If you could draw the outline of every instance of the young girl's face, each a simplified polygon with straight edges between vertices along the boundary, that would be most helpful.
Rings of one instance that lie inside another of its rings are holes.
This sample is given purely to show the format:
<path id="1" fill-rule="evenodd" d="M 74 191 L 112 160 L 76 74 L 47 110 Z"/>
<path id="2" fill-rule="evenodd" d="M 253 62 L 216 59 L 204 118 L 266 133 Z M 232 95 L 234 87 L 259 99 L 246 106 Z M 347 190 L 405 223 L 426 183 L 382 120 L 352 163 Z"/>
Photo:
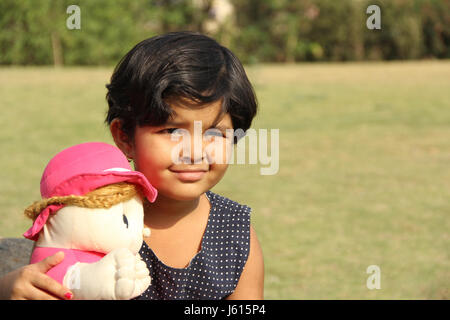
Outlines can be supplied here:
<path id="1" fill-rule="evenodd" d="M 156 127 L 152 126 L 136 127 L 133 147 L 131 153 L 136 169 L 144 174 L 151 183 L 158 191 L 160 195 L 178 200 L 190 200 L 196 198 L 213 187 L 224 175 L 228 166 L 226 161 L 232 146 L 232 139 L 226 139 L 226 129 L 233 129 L 230 115 L 221 113 L 221 100 L 200 106 L 192 106 L 193 102 L 187 99 L 179 98 L 167 101 L 173 111 L 173 115 L 164 125 Z M 186 155 L 186 148 L 182 149 L 181 145 L 186 146 L 186 142 L 191 144 L 190 152 Z M 184 135 L 177 134 L 183 131 L 189 138 Z M 215 152 L 216 148 L 221 148 L 221 152 Z M 198 152 L 193 152 L 196 147 Z"/>

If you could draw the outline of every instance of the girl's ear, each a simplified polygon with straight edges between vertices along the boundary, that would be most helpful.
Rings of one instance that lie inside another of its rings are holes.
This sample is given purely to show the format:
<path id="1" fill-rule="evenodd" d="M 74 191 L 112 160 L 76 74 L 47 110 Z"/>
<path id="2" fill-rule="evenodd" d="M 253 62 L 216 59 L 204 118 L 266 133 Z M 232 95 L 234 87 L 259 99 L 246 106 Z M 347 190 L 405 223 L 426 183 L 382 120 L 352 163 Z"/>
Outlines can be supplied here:
<path id="1" fill-rule="evenodd" d="M 133 145 L 132 141 L 128 136 L 122 129 L 122 124 L 121 120 L 116 118 L 111 122 L 110 127 L 110 131 L 117 147 L 124 153 L 127 158 L 132 159 L 133 157 Z"/>

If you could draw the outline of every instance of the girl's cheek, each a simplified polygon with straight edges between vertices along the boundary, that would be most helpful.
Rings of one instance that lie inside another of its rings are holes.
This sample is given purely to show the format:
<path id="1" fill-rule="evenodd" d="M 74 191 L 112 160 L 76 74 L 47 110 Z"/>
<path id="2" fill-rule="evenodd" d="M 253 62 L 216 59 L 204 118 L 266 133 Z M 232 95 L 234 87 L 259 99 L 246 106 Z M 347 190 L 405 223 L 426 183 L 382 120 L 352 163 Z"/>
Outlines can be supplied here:
<path id="1" fill-rule="evenodd" d="M 156 139 L 152 139 L 143 144 L 137 145 L 137 150 L 139 167 L 148 166 L 164 167 L 170 158 L 170 151 L 172 148 L 172 144 L 170 140 Z"/>

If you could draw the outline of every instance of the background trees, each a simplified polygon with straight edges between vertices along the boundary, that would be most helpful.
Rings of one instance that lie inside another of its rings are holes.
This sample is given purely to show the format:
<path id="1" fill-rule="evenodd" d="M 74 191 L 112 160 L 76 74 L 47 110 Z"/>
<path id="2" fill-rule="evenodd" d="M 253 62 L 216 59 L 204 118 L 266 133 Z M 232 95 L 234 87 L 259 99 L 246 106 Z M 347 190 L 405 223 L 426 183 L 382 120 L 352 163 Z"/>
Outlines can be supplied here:
<path id="1" fill-rule="evenodd" d="M 113 65 L 137 42 L 157 34 L 177 30 L 194 30 L 209 34 L 234 51 L 244 63 L 261 62 L 335 61 L 439 58 L 450 58 L 450 0 L 241 0 L 114 0 L 79 1 L 57 0 L 1 0 L 0 5 L 0 64 L 39 65 L 53 64 L 60 65 Z M 368 30 L 365 23 L 367 18 L 366 9 L 372 3 L 381 7 L 381 30 Z M 70 30 L 66 27 L 67 7 L 76 3 L 81 9 L 81 30 Z"/>

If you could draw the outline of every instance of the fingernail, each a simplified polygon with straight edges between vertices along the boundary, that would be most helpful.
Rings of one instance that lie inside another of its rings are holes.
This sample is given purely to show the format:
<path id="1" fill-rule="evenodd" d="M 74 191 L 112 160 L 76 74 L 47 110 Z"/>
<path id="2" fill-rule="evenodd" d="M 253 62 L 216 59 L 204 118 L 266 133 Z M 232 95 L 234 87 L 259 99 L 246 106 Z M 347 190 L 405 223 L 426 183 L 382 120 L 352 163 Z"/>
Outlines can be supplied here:
<path id="1" fill-rule="evenodd" d="M 73 298 L 73 294 L 71 292 L 67 292 L 64 296 L 67 300 L 69 300 Z"/>

